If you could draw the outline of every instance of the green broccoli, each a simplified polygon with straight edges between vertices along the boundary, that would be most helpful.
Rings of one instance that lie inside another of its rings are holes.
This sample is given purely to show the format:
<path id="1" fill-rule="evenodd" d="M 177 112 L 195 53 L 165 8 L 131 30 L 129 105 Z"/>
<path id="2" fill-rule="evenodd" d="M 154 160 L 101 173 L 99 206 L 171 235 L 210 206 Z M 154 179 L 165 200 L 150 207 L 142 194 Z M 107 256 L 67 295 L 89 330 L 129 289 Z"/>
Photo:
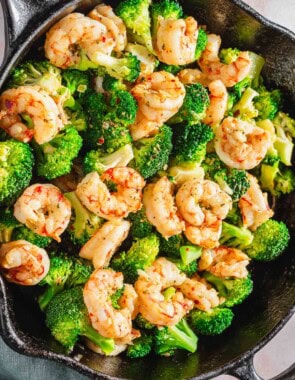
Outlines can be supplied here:
<path id="1" fill-rule="evenodd" d="M 257 228 L 253 233 L 254 237 L 252 242 L 250 246 L 245 249 L 245 253 L 249 255 L 252 259 L 260 261 L 270 261 L 276 259 L 287 247 L 290 239 L 290 235 L 287 227 L 285 223 L 281 222 L 271 219 L 269 219 Z"/>
<path id="2" fill-rule="evenodd" d="M 105 74 L 103 78 L 103 80 L 102 84 L 103 90 L 110 92 L 125 91 L 127 90 L 127 86 L 120 80 L 115 78 L 114 77 L 107 74 Z"/>
<path id="3" fill-rule="evenodd" d="M 248 75 L 251 79 L 251 86 L 255 89 L 259 86 L 260 82 L 260 74 L 263 68 L 265 63 L 265 59 L 261 56 L 253 52 L 248 52 L 250 58 L 251 64 L 250 71 Z"/>
<path id="4" fill-rule="evenodd" d="M 152 348 L 153 339 L 152 336 L 145 334 L 147 333 L 141 332 L 141 336 L 140 337 L 133 340 L 131 345 L 128 345 L 126 353 L 128 357 L 134 359 L 143 357 L 147 355 L 151 352 Z"/>
<path id="5" fill-rule="evenodd" d="M 151 33 L 150 29 L 151 27 L 151 21 L 149 12 L 150 0 L 122 0 L 116 8 L 115 12 L 124 22 L 127 28 L 128 33 L 132 36 L 135 41 L 145 46 L 153 54 L 153 47 Z"/>
<path id="6" fill-rule="evenodd" d="M 158 18 L 161 17 L 165 19 L 171 19 L 176 20 L 182 18 L 183 14 L 183 12 L 182 8 L 178 2 L 173 0 L 160 0 L 157 2 L 153 2 L 150 8 L 152 27 L 152 37 L 156 39 L 158 27 Z"/>
<path id="7" fill-rule="evenodd" d="M 152 234 L 153 230 L 153 226 L 149 221 L 146 216 L 145 210 L 143 206 L 138 212 L 134 213 L 129 213 L 128 218 L 131 223 L 130 233 L 133 238 L 144 238 Z"/>
<path id="8" fill-rule="evenodd" d="M 81 105 L 77 102 L 75 102 L 75 109 L 71 109 L 67 108 L 66 112 L 69 118 L 69 123 L 79 132 L 81 132 L 87 130 L 88 126 L 88 118 Z"/>
<path id="9" fill-rule="evenodd" d="M 88 72 L 72 69 L 67 69 L 62 71 L 62 79 L 64 84 L 69 90 L 71 95 L 78 98 L 82 96 L 91 86 L 91 78 Z"/>
<path id="10" fill-rule="evenodd" d="M 70 202 L 74 212 L 72 213 L 71 220 L 69 224 L 68 229 L 72 241 L 76 244 L 81 246 L 85 244 L 92 236 L 103 224 L 103 219 L 96 215 L 92 213 L 83 206 L 79 199 L 74 192 L 65 193 L 65 196 Z"/>
<path id="11" fill-rule="evenodd" d="M 141 72 L 142 73 L 150 73 L 154 72 L 157 67 L 158 67 L 159 63 L 158 59 L 144 46 L 136 43 L 128 43 L 125 49 L 125 50 L 129 52 L 133 55 L 137 57 L 140 62 Z"/>
<path id="12" fill-rule="evenodd" d="M 227 193 L 231 195 L 233 201 L 238 201 L 246 192 L 249 188 L 250 184 L 245 170 L 239 170 L 234 168 L 230 168 L 225 165 L 214 152 L 209 154 L 207 154 L 203 162 L 202 161 L 202 166 L 205 171 L 205 178 L 211 180 L 218 183 L 222 190 L 226 191 Z"/>
<path id="13" fill-rule="evenodd" d="M 183 68 L 182 66 L 174 65 L 169 65 L 161 62 L 158 67 L 158 71 L 165 71 L 174 75 L 177 75 Z"/>
<path id="14" fill-rule="evenodd" d="M 279 112 L 277 116 L 273 121 L 275 129 L 276 135 L 276 139 L 274 143 L 274 147 L 276 150 L 280 158 L 281 162 L 287 166 L 292 166 L 291 160 L 294 147 L 293 139 L 295 138 L 295 120 L 291 118 L 285 113 Z"/>
<path id="15" fill-rule="evenodd" d="M 160 237 L 160 252 L 164 254 L 169 257 L 180 258 L 180 249 L 183 244 L 184 244 L 184 239 L 183 237 L 180 233 L 179 235 L 174 235 L 170 237 L 167 239 L 163 238 L 161 234 Z"/>
<path id="16" fill-rule="evenodd" d="M 287 135 L 293 138 L 295 138 L 295 119 L 292 118 L 287 114 L 283 112 L 278 112 L 278 113 L 273 121 L 275 125 L 280 126 L 284 130 Z"/>
<path id="17" fill-rule="evenodd" d="M 190 314 L 190 323 L 192 327 L 196 334 L 207 335 L 211 336 L 220 334 L 231 325 L 234 315 L 231 309 L 225 308 L 218 308 L 218 307 L 206 312 L 199 310 L 193 310 Z"/>
<path id="18" fill-rule="evenodd" d="M 82 145 L 82 139 L 77 131 L 73 126 L 69 126 L 57 135 L 50 142 L 40 145 L 34 142 L 33 147 L 36 158 L 36 162 L 37 174 L 49 180 L 56 178 L 69 173 L 71 171 L 73 160 L 77 157 Z"/>
<path id="19" fill-rule="evenodd" d="M 172 131 L 168 126 L 164 125 L 159 129 L 159 131 L 157 134 L 151 137 L 143 138 L 133 143 L 133 148 L 134 158 L 131 162 L 130 165 L 141 174 L 144 178 L 148 178 L 156 174 L 160 170 L 168 163 L 169 156 L 171 152 L 172 148 Z"/>
<path id="20" fill-rule="evenodd" d="M 18 221 L 14 216 L 12 210 L 8 209 L 0 209 L 0 243 L 6 243 L 11 241 L 12 239 L 12 235 L 14 230 L 21 225 Z"/>
<path id="21" fill-rule="evenodd" d="M 83 162 L 83 170 L 85 174 L 95 171 L 101 174 L 108 169 L 119 166 L 127 166 L 130 161 L 134 158 L 133 152 L 131 144 L 127 144 L 116 151 L 112 153 L 108 154 L 109 153 L 105 153 L 100 149 L 88 151 L 86 155 Z"/>
<path id="22" fill-rule="evenodd" d="M 205 157 L 206 151 L 206 147 L 207 143 L 213 139 L 214 135 L 212 128 L 204 124 L 196 124 L 191 126 L 187 125 L 182 127 L 178 127 L 173 134 L 173 148 L 172 155 L 173 159 L 172 163 L 175 165 L 179 165 L 185 167 L 189 167 L 192 165 L 201 163 Z"/>
<path id="23" fill-rule="evenodd" d="M 197 271 L 198 267 L 197 260 L 190 261 L 188 264 L 184 263 L 182 260 L 174 258 L 169 257 L 169 261 L 170 261 L 175 264 L 180 271 L 184 273 L 188 277 L 192 277 Z"/>
<path id="24" fill-rule="evenodd" d="M 167 172 L 171 182 L 175 183 L 178 186 L 180 186 L 185 182 L 193 178 L 202 178 L 204 174 L 204 171 L 202 167 L 201 168 L 199 164 L 200 163 L 196 162 L 194 163 L 189 165 L 188 167 L 184 166 L 169 166 Z"/>
<path id="25" fill-rule="evenodd" d="M 188 265 L 192 262 L 198 259 L 202 254 L 202 248 L 198 246 L 189 245 L 185 245 L 180 247 L 180 254 L 182 262 L 186 265 Z"/>
<path id="26" fill-rule="evenodd" d="M 176 349 L 181 349 L 186 350 L 192 353 L 196 351 L 198 339 L 184 318 L 180 322 L 175 325 L 166 327 L 160 327 L 156 330 L 154 338 L 154 349 L 157 354 L 161 355 L 170 356 L 174 354 Z"/>
<path id="27" fill-rule="evenodd" d="M 48 61 L 39 61 L 29 60 L 19 65 L 12 71 L 10 75 L 10 79 L 7 85 L 8 88 L 16 88 L 20 86 L 32 86 L 36 85 L 39 86 L 51 95 L 56 95 L 61 86 L 62 86 L 61 79 L 60 69 L 53 65 Z"/>
<path id="28" fill-rule="evenodd" d="M 111 294 L 110 298 L 113 308 L 117 310 L 121 309 L 121 307 L 119 303 L 120 299 L 122 296 L 124 292 L 125 286 L 121 287 L 123 288 L 118 289 L 112 294 Z"/>
<path id="29" fill-rule="evenodd" d="M 102 337 L 97 331 L 92 328 L 88 315 L 88 312 L 83 299 L 83 292 L 81 287 L 76 287 L 64 291 L 56 296 L 49 304 L 46 311 L 46 325 L 50 330 L 55 339 L 68 349 L 71 350 L 77 342 L 79 336 L 84 336 L 101 348 L 106 355 L 110 354 L 115 349 L 115 343 L 113 339 Z"/>
<path id="30" fill-rule="evenodd" d="M 144 238 L 134 241 L 130 249 L 126 252 L 122 252 L 115 256 L 112 260 L 110 265 L 114 270 L 122 272 L 124 276 L 124 280 L 128 283 L 134 283 L 138 276 L 138 271 L 139 269 L 143 270 L 151 266 L 159 252 L 159 239 L 156 234 L 152 234 Z"/>
<path id="31" fill-rule="evenodd" d="M 151 323 L 142 316 L 143 315 L 139 313 L 136 317 L 135 320 L 136 323 L 139 328 L 145 330 L 152 330 L 155 326 L 155 325 Z"/>
<path id="32" fill-rule="evenodd" d="M 267 91 L 266 88 L 263 86 L 257 89 L 257 90 L 259 94 L 254 100 L 254 105 L 255 107 L 258 111 L 258 119 L 262 120 L 267 119 L 273 120 L 276 115 L 277 114 L 282 101 L 282 95 L 280 91 L 281 90 Z"/>
<path id="33" fill-rule="evenodd" d="M 225 49 L 221 49 L 220 54 L 219 52 L 220 61 L 225 64 L 230 64 L 236 61 L 240 53 L 240 50 L 236 48 L 227 48 Z"/>
<path id="34" fill-rule="evenodd" d="M 198 36 L 195 53 L 195 59 L 198 60 L 201 56 L 202 52 L 204 51 L 208 41 L 208 37 L 205 30 L 201 28 L 199 29 L 198 30 Z"/>
<path id="35" fill-rule="evenodd" d="M 189 125 L 193 125 L 197 123 L 205 117 L 206 111 L 209 104 L 209 98 L 207 89 L 199 83 L 185 85 L 186 94 L 182 105 L 178 112 L 171 118 L 169 119 L 167 123 L 172 125 L 181 123 L 185 123 Z"/>
<path id="36" fill-rule="evenodd" d="M 229 116 L 233 116 L 233 108 L 235 105 L 241 98 L 246 89 L 247 88 L 251 86 L 252 81 L 251 77 L 248 76 L 230 88 L 228 90 L 228 101 L 226 115 Z"/>
<path id="37" fill-rule="evenodd" d="M 231 247 L 239 248 L 239 249 L 243 250 L 251 244 L 253 240 L 253 235 L 251 231 L 244 227 L 240 227 L 230 224 L 226 222 L 222 222 L 222 232 L 221 236 L 219 240 L 220 244 Z"/>
<path id="38" fill-rule="evenodd" d="M 33 155 L 29 145 L 15 140 L 8 140 L 0 143 L 0 175 L 1 179 L 0 184 L 0 205 L 8 204 L 14 201 L 17 197 L 29 184 L 32 177 L 32 172 L 34 161 Z"/>
<path id="39" fill-rule="evenodd" d="M 48 237 L 37 234 L 28 228 L 24 226 L 22 226 L 15 229 L 14 230 L 12 236 L 12 240 L 25 240 L 41 248 L 45 248 L 51 243 L 52 239 Z"/>
<path id="40" fill-rule="evenodd" d="M 215 276 L 209 272 L 204 272 L 203 276 L 211 285 L 215 287 L 218 292 L 219 296 L 225 297 L 226 301 L 222 305 L 222 307 L 228 307 L 230 308 L 234 306 L 242 303 L 251 293 L 253 289 L 253 282 L 251 278 L 250 274 L 245 278 L 234 279 L 228 278 L 222 278 Z"/>
<path id="41" fill-rule="evenodd" d="M 260 95 L 255 90 L 250 87 L 247 87 L 239 101 L 233 108 L 233 113 L 234 117 L 237 117 L 246 120 L 252 119 L 257 117 L 259 113 L 254 104 L 254 98 L 255 98 Z"/>

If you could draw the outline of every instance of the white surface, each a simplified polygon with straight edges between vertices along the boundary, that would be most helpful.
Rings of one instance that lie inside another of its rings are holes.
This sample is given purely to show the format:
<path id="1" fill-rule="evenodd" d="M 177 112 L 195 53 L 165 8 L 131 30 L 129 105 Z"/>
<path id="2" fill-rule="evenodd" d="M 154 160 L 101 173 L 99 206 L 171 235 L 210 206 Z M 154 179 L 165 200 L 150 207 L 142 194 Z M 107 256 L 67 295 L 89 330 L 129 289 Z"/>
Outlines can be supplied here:
<path id="1" fill-rule="evenodd" d="M 295 315 L 275 338 L 262 349 L 255 357 L 254 361 L 256 369 L 259 375 L 265 379 L 269 379 L 274 376 L 280 373 L 288 367 L 294 362 L 295 354 Z M 295 31 L 295 0 L 246 0 L 245 2 L 253 7 L 270 19 Z M 3 38 L 4 34 L 3 29 L 3 16 L 1 10 L 0 15 L 0 63 L 2 59 L 4 48 L 4 43 Z M 42 362 L 38 359 L 25 359 L 31 363 L 29 364 L 36 363 L 37 368 Z M 234 378 L 227 376 L 219 376 L 213 380 L 229 380 Z M 82 379 L 78 374 L 75 376 L 75 380 Z M 18 356 L 18 354 L 11 352 L 10 356 Z M 34 374 L 33 368 L 29 373 Z M 4 380 L 2 376 L 0 372 L 0 379 Z M 0 369 L 2 367 L 0 358 Z M 5 379 L 10 380 L 12 379 L 5 378 Z"/>

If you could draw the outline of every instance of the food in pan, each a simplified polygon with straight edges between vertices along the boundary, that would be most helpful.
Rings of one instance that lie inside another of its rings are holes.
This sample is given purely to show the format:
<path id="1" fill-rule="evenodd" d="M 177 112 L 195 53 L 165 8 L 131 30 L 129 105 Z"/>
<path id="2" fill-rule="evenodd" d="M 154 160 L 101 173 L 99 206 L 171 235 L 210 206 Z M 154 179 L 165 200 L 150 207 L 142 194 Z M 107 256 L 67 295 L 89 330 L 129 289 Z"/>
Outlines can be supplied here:
<path id="1" fill-rule="evenodd" d="M 60 20 L 47 32 L 42 59 L 24 62 L 14 69 L 0 97 L 0 166 L 1 170 L 0 197 L 0 267 L 7 280 L 22 285 L 38 285 L 42 291 L 38 301 L 51 334 L 70 351 L 81 336 L 91 349 L 102 355 L 117 355 L 123 352 L 130 358 L 142 357 L 152 352 L 170 357 L 179 349 L 195 353 L 199 336 L 220 334 L 229 327 L 234 317 L 234 308 L 249 296 L 253 288 L 250 266 L 257 260 L 265 263 L 278 257 L 289 244 L 289 231 L 284 223 L 273 219 L 274 198 L 295 191 L 295 177 L 291 163 L 295 133 L 295 122 L 283 109 L 283 96 L 278 89 L 267 89 L 261 76 L 264 58 L 254 53 L 233 48 L 220 49 L 222 39 L 209 31 L 194 18 L 184 14 L 180 4 L 171 0 L 161 0 L 152 4 L 146 0 L 124 0 L 114 9 L 104 4 L 98 5 L 88 15 L 73 13 Z"/>

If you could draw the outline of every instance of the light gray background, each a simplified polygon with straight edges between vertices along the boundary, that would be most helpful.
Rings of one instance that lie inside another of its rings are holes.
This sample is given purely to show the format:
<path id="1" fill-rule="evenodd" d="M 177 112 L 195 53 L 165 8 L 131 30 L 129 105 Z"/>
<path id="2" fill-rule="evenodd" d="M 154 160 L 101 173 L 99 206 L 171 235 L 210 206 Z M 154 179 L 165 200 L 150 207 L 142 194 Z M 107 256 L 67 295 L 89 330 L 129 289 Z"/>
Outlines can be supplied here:
<path id="1" fill-rule="evenodd" d="M 0 338 L 0 380 L 85 380 L 87 378 L 67 368 L 62 365 L 44 360 L 25 357 L 14 352 L 7 347 Z M 274 376 L 280 373 L 294 362 L 295 356 L 295 315 L 274 339 L 261 350 L 255 357 L 254 361 L 257 372 L 265 379 L 269 379 Z M 270 19 L 295 31 L 295 0 L 245 0 L 245 2 L 257 9 L 261 13 Z M 0 63 L 2 58 L 5 43 L 3 39 L 3 15 L 0 9 Z M 229 380 L 234 378 L 231 376 L 219 376 L 213 380 Z"/>

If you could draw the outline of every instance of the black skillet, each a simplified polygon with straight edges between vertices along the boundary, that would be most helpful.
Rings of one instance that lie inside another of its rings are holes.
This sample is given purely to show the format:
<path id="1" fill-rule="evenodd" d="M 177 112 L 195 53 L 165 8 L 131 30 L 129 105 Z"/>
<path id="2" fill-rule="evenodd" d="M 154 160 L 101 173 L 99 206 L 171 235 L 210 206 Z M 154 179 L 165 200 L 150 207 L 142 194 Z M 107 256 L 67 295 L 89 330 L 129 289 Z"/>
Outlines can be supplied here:
<path id="1" fill-rule="evenodd" d="M 151 379 L 155 380 L 208 379 L 223 373 L 234 375 L 243 380 L 260 380 L 253 367 L 253 355 L 275 335 L 286 323 L 294 312 L 295 288 L 295 210 L 294 195 L 277 201 L 276 212 L 277 218 L 285 221 L 291 229 L 293 237 L 289 248 L 285 254 L 274 263 L 266 264 L 256 264 L 253 273 L 255 284 L 254 292 L 245 303 L 235 310 L 236 317 L 232 326 L 226 333 L 219 337 L 200 340 L 198 353 L 191 355 L 181 354 L 173 359 L 150 357 L 132 362 L 123 356 L 111 358 L 101 357 L 82 347 L 78 347 L 70 356 L 65 355 L 61 347 L 53 341 L 44 325 L 42 316 L 32 299 L 30 290 L 7 284 L 0 277 L 0 306 L 1 334 L 6 343 L 12 348 L 22 354 L 54 360 L 65 364 L 88 376 L 98 379 Z M 295 106 L 295 35 L 289 31 L 268 21 L 239 0 L 190 0 L 183 3 L 186 13 L 195 16 L 198 21 L 207 25 L 209 30 L 222 35 L 224 46 L 231 46 L 252 50 L 261 54 L 266 58 L 264 75 L 270 85 L 278 86 L 285 92 L 287 101 L 286 107 L 292 112 Z M 99 1 L 21 0 L 1 0 L 5 12 L 7 45 L 3 64 L 0 70 L 0 88 L 3 84 L 12 68 L 29 52 L 28 56 L 34 55 L 40 45 L 40 36 L 55 22 L 64 15 L 80 7 L 85 8 L 93 6 Z M 295 364 L 286 371 L 274 379 L 295 379 Z"/>

